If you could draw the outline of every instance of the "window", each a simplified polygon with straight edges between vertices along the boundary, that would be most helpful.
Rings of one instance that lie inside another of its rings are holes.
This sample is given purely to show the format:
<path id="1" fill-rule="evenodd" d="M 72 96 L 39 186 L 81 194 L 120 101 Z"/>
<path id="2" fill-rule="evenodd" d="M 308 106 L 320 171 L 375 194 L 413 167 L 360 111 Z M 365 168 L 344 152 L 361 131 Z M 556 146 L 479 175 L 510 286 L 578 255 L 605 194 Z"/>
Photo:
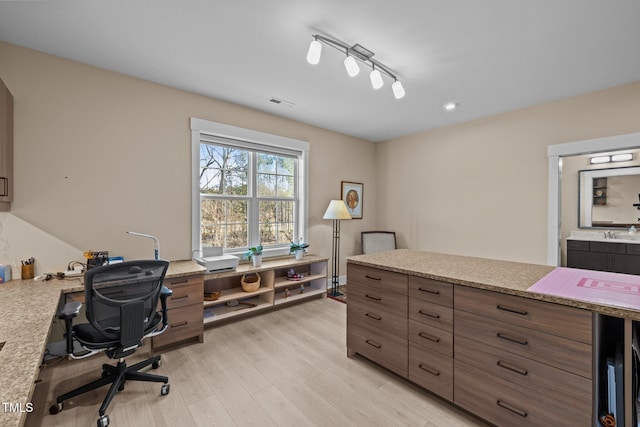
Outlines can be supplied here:
<path id="1" fill-rule="evenodd" d="M 204 246 L 221 246 L 226 253 L 242 253 L 249 247 L 262 244 L 266 255 L 287 254 L 290 241 L 296 241 L 305 234 L 307 220 L 306 202 L 308 143 L 193 118 L 192 123 L 192 136 L 194 173 L 192 246 L 195 251 Z"/>

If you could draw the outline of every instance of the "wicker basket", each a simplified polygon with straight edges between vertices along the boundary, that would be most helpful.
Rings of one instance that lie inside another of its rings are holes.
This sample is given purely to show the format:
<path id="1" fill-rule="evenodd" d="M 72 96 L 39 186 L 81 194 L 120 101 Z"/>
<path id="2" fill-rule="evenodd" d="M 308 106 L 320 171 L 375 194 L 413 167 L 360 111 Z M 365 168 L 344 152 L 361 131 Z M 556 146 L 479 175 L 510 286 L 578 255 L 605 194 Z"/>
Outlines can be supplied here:
<path id="1" fill-rule="evenodd" d="M 255 272 L 255 276 L 247 276 L 247 274 L 244 274 L 241 279 L 241 283 L 243 291 L 248 292 L 253 292 L 258 290 L 260 286 L 261 279 L 259 273 Z"/>

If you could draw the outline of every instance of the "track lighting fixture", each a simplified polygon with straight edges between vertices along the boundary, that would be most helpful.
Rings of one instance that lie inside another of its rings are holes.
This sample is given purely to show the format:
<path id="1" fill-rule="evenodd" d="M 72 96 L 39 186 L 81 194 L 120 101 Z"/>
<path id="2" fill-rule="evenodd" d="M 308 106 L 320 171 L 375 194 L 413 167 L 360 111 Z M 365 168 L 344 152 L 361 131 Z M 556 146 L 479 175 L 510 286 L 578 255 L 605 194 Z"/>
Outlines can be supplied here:
<path id="1" fill-rule="evenodd" d="M 347 72 L 350 77 L 354 77 L 358 75 L 360 70 L 356 59 L 368 66 L 373 69 L 369 74 L 370 81 L 373 89 L 378 90 L 384 86 L 383 73 L 393 79 L 392 90 L 393 94 L 396 99 L 400 99 L 404 97 L 406 93 L 401 83 L 396 76 L 384 65 L 373 59 L 374 53 L 358 44 L 350 46 L 341 41 L 316 34 L 309 47 L 307 54 L 307 60 L 310 64 L 315 65 L 319 64 L 323 43 L 334 48 L 346 53 L 346 57 L 344 61 L 344 65 Z"/>

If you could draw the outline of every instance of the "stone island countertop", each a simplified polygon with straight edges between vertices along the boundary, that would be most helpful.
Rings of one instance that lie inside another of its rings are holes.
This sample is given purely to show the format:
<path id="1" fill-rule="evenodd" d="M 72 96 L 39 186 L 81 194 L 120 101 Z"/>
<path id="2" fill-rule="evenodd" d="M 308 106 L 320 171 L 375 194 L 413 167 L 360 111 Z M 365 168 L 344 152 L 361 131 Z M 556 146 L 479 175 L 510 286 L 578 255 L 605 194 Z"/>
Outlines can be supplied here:
<path id="1" fill-rule="evenodd" d="M 0 427 L 22 426 L 26 417 L 26 404 L 30 402 L 48 339 L 52 321 L 56 315 L 60 299 L 62 293 L 84 291 L 83 279 L 79 277 L 61 279 L 53 279 L 49 281 L 14 280 L 0 285 Z M 166 277 L 177 277 L 203 273 L 205 268 L 190 260 L 188 261 L 171 261 Z M 21 411 L 9 410 L 9 406 L 3 403 L 18 405 Z"/>
<path id="2" fill-rule="evenodd" d="M 616 305 L 616 300 L 607 301 L 601 298 L 595 301 L 565 297 L 559 294 L 530 291 L 530 288 L 547 276 L 557 270 L 577 270 L 550 266 L 438 253 L 403 249 L 399 249 L 392 251 L 348 257 L 348 263 L 381 269 L 414 276 L 444 281 L 455 284 L 493 291 L 585 309 L 613 316 L 640 320 L 640 305 L 637 309 Z M 623 283 L 633 281 L 638 283 L 638 296 L 640 299 L 640 276 L 635 276 L 613 273 L 602 273 L 613 282 Z"/>

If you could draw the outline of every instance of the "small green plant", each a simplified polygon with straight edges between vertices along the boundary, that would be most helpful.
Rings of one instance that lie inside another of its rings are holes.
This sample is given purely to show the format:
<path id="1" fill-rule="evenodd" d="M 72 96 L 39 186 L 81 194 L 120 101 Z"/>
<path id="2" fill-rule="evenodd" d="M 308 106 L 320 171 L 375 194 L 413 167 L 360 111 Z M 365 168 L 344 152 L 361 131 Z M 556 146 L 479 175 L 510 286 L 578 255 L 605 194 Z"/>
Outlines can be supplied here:
<path id="1" fill-rule="evenodd" d="M 254 255 L 262 255 L 263 249 L 263 247 L 264 246 L 260 245 L 255 247 L 250 247 L 247 251 L 242 257 L 242 259 L 247 259 L 251 260 Z"/>
<path id="2" fill-rule="evenodd" d="M 293 242 L 290 243 L 290 253 L 294 253 L 299 250 L 307 250 L 305 249 L 309 247 L 309 244 L 303 242 L 303 241 L 302 237 L 299 242 L 297 244 Z"/>

